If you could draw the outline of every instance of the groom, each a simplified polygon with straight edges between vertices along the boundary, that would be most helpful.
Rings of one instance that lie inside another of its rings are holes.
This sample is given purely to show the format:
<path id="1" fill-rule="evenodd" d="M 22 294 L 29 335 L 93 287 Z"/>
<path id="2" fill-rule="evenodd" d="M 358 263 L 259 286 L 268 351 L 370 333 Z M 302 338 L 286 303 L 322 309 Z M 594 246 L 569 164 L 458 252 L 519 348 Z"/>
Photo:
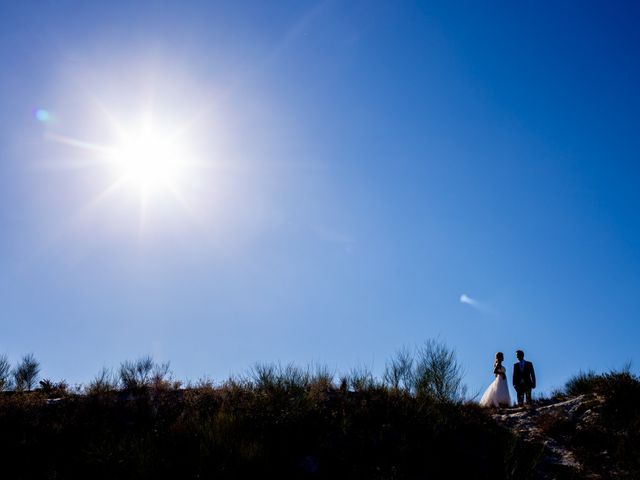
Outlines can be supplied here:
<path id="1" fill-rule="evenodd" d="M 536 386 L 536 381 L 534 369 L 532 363 L 524 360 L 524 352 L 521 350 L 517 350 L 516 355 L 518 362 L 514 364 L 513 371 L 513 386 L 517 393 L 517 399 L 518 405 L 522 405 L 526 396 L 526 403 L 531 405 L 531 392 Z"/>

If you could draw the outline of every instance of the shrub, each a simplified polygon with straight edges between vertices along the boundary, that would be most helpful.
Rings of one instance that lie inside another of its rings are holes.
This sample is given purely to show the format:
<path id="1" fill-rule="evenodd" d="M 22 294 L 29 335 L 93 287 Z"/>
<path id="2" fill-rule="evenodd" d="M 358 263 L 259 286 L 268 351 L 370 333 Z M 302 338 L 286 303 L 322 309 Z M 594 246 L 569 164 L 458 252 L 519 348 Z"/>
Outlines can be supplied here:
<path id="1" fill-rule="evenodd" d="M 310 375 L 308 371 L 295 366 L 292 364 L 288 364 L 284 369 L 280 369 L 279 374 L 279 380 L 287 391 L 300 391 L 306 389 L 310 383 Z"/>
<path id="2" fill-rule="evenodd" d="M 571 377 L 565 384 L 565 391 L 567 395 L 575 396 L 593 392 L 598 389 L 598 385 L 601 381 L 601 376 L 596 374 L 592 369 L 586 372 L 581 371 L 577 374 Z"/>
<path id="3" fill-rule="evenodd" d="M 255 389 L 263 390 L 272 389 L 276 387 L 277 381 L 276 364 L 256 363 L 251 369 L 249 373 L 249 378 Z"/>
<path id="4" fill-rule="evenodd" d="M 173 380 L 169 362 L 164 362 L 159 364 L 155 363 L 153 366 L 151 374 L 151 386 L 156 389 L 164 389 L 164 390 L 172 388 L 177 389 L 181 384 L 181 382 Z"/>
<path id="5" fill-rule="evenodd" d="M 28 391 L 32 390 L 36 382 L 40 369 L 40 364 L 35 358 L 33 354 L 28 354 L 22 357 L 21 362 L 17 365 L 13 371 L 14 382 L 16 390 L 21 391 L 27 390 Z"/>
<path id="6" fill-rule="evenodd" d="M 591 370 L 587 372 L 580 372 L 569 379 L 565 385 L 565 393 L 572 396 L 593 393 L 597 393 L 610 396 L 618 390 L 638 383 L 638 379 L 631 371 L 631 364 L 626 364 L 621 370 L 612 370 L 606 373 L 598 374 Z"/>
<path id="7" fill-rule="evenodd" d="M 67 394 L 69 386 L 65 380 L 60 380 L 59 382 L 55 382 L 49 379 L 44 379 L 39 382 L 40 387 L 39 390 L 46 394 L 49 398 L 54 397 L 61 397 Z"/>
<path id="8" fill-rule="evenodd" d="M 117 380 L 111 369 L 103 367 L 101 371 L 94 377 L 85 389 L 85 392 L 90 395 L 94 395 L 103 394 L 114 390 L 117 388 L 118 384 Z"/>
<path id="9" fill-rule="evenodd" d="M 410 392 L 414 383 L 414 374 L 413 370 L 414 360 L 410 351 L 406 347 L 399 350 L 391 360 L 386 364 L 383 376 L 383 382 L 388 387 L 397 390 L 403 390 L 407 392 Z"/>
<path id="10" fill-rule="evenodd" d="M 123 389 L 128 390 L 133 390 L 155 386 L 168 386 L 170 379 L 169 363 L 156 364 L 150 356 L 144 356 L 135 361 L 126 361 L 121 364 L 119 371 L 119 380 Z"/>
<path id="11" fill-rule="evenodd" d="M 640 379 L 630 371 L 630 364 L 619 370 L 614 370 L 601 374 L 595 374 L 594 372 L 580 373 L 569 380 L 565 387 L 567 394 L 576 395 L 596 393 L 605 401 L 599 409 L 599 414 L 577 431 L 572 441 L 580 461 L 594 469 L 607 473 L 603 468 L 603 459 L 608 458 L 611 465 L 615 465 L 617 470 L 626 472 L 623 478 L 640 478 Z"/>
<path id="12" fill-rule="evenodd" d="M 11 366 L 6 355 L 0 355 L 0 391 L 2 391 L 10 389 L 12 385 L 11 372 Z"/>
<path id="13" fill-rule="evenodd" d="M 516 471 L 510 478 L 529 478 L 520 471 L 531 462 L 532 456 L 511 446 L 517 439 L 493 423 L 483 410 L 473 405 L 443 405 L 427 397 L 419 399 L 409 395 L 388 394 L 382 389 L 354 394 L 314 395 L 310 393 L 285 392 L 281 395 L 263 395 L 250 384 L 233 382 L 224 387 L 228 391 L 192 390 L 176 395 L 149 395 L 144 391 L 101 397 L 79 396 L 55 403 L 45 402 L 37 395 L 0 396 L 0 451 L 22 467 L 20 478 L 284 478 L 370 478 L 374 479 L 455 478 L 506 478 L 505 471 Z M 299 385 L 300 374 L 307 371 L 275 366 L 267 369 L 276 386 Z M 358 376 L 370 377 L 370 372 L 360 370 Z"/>
<path id="14" fill-rule="evenodd" d="M 208 376 L 203 376 L 196 381 L 193 385 L 189 382 L 187 385 L 187 388 L 192 388 L 200 390 L 213 390 L 215 386 L 214 380 Z"/>
<path id="15" fill-rule="evenodd" d="M 249 390 L 252 386 L 250 382 L 247 378 L 239 376 L 231 376 L 224 381 L 220 387 L 221 391 L 229 392 L 233 392 L 244 391 Z M 210 389 L 210 390 L 214 388 L 214 384 L 212 381 L 209 386 L 210 388 L 205 387 L 204 389 Z"/>
<path id="16" fill-rule="evenodd" d="M 310 384 L 311 378 L 309 372 L 299 368 L 290 363 L 283 367 L 282 365 L 273 363 L 257 363 L 251 369 L 249 373 L 249 382 L 255 390 L 271 392 L 280 391 L 304 391 Z"/>
<path id="17" fill-rule="evenodd" d="M 414 387 L 417 394 L 428 395 L 441 402 L 460 402 L 464 397 L 467 390 L 463 382 L 464 371 L 456 358 L 455 351 L 448 348 L 445 344 L 435 340 L 429 340 L 418 350 L 414 376 Z"/>
<path id="18" fill-rule="evenodd" d="M 371 389 L 375 387 L 376 383 L 372 373 L 368 368 L 363 366 L 362 366 L 352 368 L 347 378 L 349 388 L 357 392 L 363 392 Z"/>
<path id="19" fill-rule="evenodd" d="M 310 385 L 316 390 L 329 390 L 333 388 L 333 384 L 335 376 L 335 372 L 331 371 L 326 365 L 316 364 L 307 369 L 310 373 Z"/>

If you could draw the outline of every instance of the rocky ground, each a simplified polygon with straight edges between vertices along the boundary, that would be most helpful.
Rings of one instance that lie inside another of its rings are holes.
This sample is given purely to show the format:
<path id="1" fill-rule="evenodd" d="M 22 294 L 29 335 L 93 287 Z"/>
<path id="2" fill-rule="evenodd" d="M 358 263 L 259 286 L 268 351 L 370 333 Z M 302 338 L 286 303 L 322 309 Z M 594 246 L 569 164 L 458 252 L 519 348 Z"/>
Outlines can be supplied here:
<path id="1" fill-rule="evenodd" d="M 581 463 L 571 443 L 572 433 L 590 427 L 599 413 L 605 400 L 602 396 L 595 394 L 589 394 L 566 399 L 551 401 L 542 401 L 533 406 L 517 407 L 497 410 L 493 415 L 494 419 L 502 425 L 510 429 L 526 442 L 542 446 L 542 454 L 535 477 L 543 479 L 576 478 L 596 479 L 603 478 L 616 478 L 615 472 L 609 471 L 605 474 L 593 471 Z M 602 453 L 603 457 L 607 455 L 606 451 Z"/>

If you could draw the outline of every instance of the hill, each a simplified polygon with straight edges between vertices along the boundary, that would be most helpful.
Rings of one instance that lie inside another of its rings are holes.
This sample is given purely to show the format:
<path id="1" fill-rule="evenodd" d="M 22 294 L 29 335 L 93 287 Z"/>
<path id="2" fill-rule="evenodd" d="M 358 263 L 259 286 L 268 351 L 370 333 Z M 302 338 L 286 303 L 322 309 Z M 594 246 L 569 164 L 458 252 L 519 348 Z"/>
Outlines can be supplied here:
<path id="1" fill-rule="evenodd" d="M 105 369 L 86 386 L 71 388 L 64 382 L 41 381 L 34 391 L 40 364 L 29 354 L 12 370 L 6 359 L 0 358 L 0 456 L 4 472 L 17 479 L 59 479 L 256 478 L 332 478 L 399 479 L 446 478 L 511 479 L 640 478 L 640 379 L 627 369 L 601 374 L 581 373 L 569 379 L 564 389 L 527 407 L 487 409 L 465 398 L 461 369 L 452 350 L 432 340 L 415 353 L 402 349 L 388 364 L 382 379 L 376 379 L 367 371 L 359 368 L 337 379 L 324 367 L 299 368 L 292 365 L 258 364 L 246 375 L 215 384 L 207 379 L 185 386 L 172 378 L 168 364 L 157 364 L 149 357 L 122 363 L 117 373 Z"/>
<path id="2" fill-rule="evenodd" d="M 203 386 L 176 390 L 168 385 L 70 394 L 50 388 L 31 392 L 5 392 L 0 398 L 0 450 L 4 466 L 16 471 L 12 478 L 245 478 L 256 476 L 286 478 L 363 478 L 386 479 L 415 478 L 639 478 L 640 383 L 635 376 L 625 372 L 592 377 L 584 391 L 565 393 L 537 403 L 534 407 L 488 410 L 471 403 L 443 401 L 373 384 L 358 391 L 317 383 L 301 389 L 292 385 L 253 385 L 231 382 L 219 387 Z"/>

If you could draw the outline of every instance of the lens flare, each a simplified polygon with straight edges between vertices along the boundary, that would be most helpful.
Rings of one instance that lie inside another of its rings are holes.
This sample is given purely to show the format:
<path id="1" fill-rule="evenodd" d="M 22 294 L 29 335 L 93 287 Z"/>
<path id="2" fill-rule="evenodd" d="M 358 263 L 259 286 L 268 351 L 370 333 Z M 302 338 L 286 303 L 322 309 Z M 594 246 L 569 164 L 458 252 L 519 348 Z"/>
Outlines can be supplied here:
<path id="1" fill-rule="evenodd" d="M 46 110 L 41 108 L 35 110 L 34 115 L 37 120 L 43 123 L 46 123 L 50 121 L 51 117 L 50 113 Z"/>

